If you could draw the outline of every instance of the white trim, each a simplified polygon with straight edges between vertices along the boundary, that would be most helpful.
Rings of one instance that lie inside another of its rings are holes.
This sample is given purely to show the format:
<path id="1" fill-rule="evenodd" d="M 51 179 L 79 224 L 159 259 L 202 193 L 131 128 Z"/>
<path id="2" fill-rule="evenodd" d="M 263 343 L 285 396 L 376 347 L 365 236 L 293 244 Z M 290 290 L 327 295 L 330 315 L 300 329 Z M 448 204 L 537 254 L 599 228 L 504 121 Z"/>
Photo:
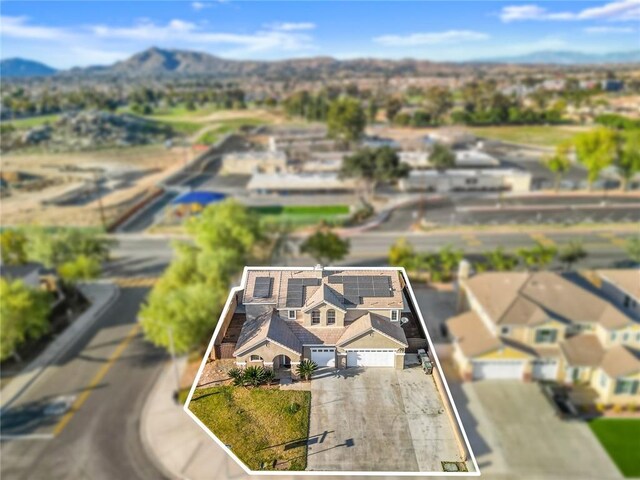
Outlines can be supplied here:
<path id="1" fill-rule="evenodd" d="M 390 336 L 374 327 L 371 327 L 371 328 L 352 337 L 351 337 L 344 341 L 339 343 L 339 345 L 343 345 L 369 332 L 369 331 L 373 331 L 378 333 L 387 338 L 401 345 L 405 348 L 408 348 L 409 345 L 403 343 L 399 340 L 395 338 Z"/>
<path id="2" fill-rule="evenodd" d="M 263 361 L 264 365 L 272 366 L 273 364 L 273 362 L 264 362 Z"/>
<path id="3" fill-rule="evenodd" d="M 282 348 L 286 349 L 293 353 L 297 355 L 298 355 L 302 354 L 284 345 L 269 338 L 265 338 L 263 341 L 246 349 L 239 352 L 234 352 L 234 357 L 241 356 L 251 349 L 256 348 L 264 342 L 270 342 L 281 347 Z"/>

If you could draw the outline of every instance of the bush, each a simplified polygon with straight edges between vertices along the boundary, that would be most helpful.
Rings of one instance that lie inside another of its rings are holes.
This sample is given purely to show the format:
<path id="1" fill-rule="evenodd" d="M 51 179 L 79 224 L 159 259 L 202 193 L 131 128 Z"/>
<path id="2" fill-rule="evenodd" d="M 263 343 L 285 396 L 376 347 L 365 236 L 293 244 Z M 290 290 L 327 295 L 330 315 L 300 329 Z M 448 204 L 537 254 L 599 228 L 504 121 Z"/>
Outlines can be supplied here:
<path id="1" fill-rule="evenodd" d="M 306 359 L 301 361 L 296 368 L 296 373 L 303 379 L 309 381 L 313 373 L 317 370 L 318 366 L 315 362 Z"/>

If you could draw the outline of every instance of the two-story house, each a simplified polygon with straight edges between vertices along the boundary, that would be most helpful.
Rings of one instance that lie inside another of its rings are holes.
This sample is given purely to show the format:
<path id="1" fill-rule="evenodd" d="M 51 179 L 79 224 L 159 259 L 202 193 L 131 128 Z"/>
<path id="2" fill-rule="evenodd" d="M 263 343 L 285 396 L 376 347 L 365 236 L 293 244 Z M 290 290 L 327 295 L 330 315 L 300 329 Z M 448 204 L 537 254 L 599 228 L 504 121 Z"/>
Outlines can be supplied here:
<path id="1" fill-rule="evenodd" d="M 312 268 L 251 268 L 246 271 L 242 289 L 237 296 L 236 316 L 229 318 L 218 336 L 217 357 L 232 356 L 238 365 L 263 365 L 277 369 L 296 365 L 304 359 L 312 360 L 321 367 L 346 368 L 360 366 L 404 368 L 405 352 L 409 349 L 414 352 L 419 348 L 427 348 L 426 334 L 422 331 L 407 293 L 403 276 L 398 269 L 339 269 L 318 267 Z"/>
<path id="2" fill-rule="evenodd" d="M 596 395 L 585 395 L 582 400 L 608 404 L 640 402 L 640 318 L 637 307 L 640 296 L 640 270 L 602 270 L 583 275 L 548 272 L 494 272 L 480 274 L 459 280 L 461 314 L 446 321 L 454 341 L 454 360 L 462 376 L 467 380 L 496 379 L 548 380 L 589 387 Z"/>

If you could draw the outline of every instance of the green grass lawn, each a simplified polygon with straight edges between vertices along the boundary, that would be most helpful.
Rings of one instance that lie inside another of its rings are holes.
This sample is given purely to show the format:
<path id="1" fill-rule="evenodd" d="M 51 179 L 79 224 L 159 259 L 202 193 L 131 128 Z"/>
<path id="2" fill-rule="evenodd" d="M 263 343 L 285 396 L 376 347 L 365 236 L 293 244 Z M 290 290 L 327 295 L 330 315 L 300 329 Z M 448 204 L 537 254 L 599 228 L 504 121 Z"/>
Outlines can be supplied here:
<path id="1" fill-rule="evenodd" d="M 251 389 L 242 387 L 220 386 L 195 391 L 188 408 L 252 470 L 272 469 L 274 462 L 278 462 L 277 469 L 294 470 L 304 470 L 306 466 L 307 443 L 311 394 L 307 391 L 288 391 L 261 388 Z M 290 407 L 295 404 L 299 409 Z"/>
<path id="2" fill-rule="evenodd" d="M 546 147 L 552 147 L 564 141 L 571 140 L 579 131 L 570 127 L 560 125 L 554 126 L 538 125 L 532 126 L 502 126 L 480 127 L 468 127 L 469 131 L 477 136 L 519 144 L 535 145 Z"/>
<path id="3" fill-rule="evenodd" d="M 593 432 L 625 477 L 640 477 L 640 419 L 615 419 L 599 418 L 589 422 L 589 426 Z"/>
<path id="4" fill-rule="evenodd" d="M 249 118 L 244 118 L 225 120 L 221 121 L 217 127 L 205 132 L 198 138 L 197 143 L 211 145 L 215 143 L 224 135 L 232 132 L 243 126 L 255 126 L 267 123 L 269 123 L 262 119 L 247 117 Z"/>
<path id="5" fill-rule="evenodd" d="M 49 115 L 44 115 L 28 118 L 12 120 L 4 120 L 2 125 L 11 125 L 17 129 L 26 129 L 31 128 L 42 125 L 46 123 L 53 123 L 59 118 L 59 114 L 51 114 Z"/>
<path id="6" fill-rule="evenodd" d="M 277 206 L 251 207 L 251 209 L 260 215 L 264 222 L 269 223 L 287 223 L 298 227 L 318 224 L 322 219 L 330 225 L 339 225 L 350 213 L 348 205 L 332 205 L 318 206 L 292 205 L 290 206 Z"/>

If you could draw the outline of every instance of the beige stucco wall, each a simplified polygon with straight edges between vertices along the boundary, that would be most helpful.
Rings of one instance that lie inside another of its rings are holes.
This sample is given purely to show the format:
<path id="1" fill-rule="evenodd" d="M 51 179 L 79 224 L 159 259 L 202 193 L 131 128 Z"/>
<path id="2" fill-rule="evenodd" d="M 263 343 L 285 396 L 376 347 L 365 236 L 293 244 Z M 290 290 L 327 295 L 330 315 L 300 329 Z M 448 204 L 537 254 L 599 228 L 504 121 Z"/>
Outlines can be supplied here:
<path id="1" fill-rule="evenodd" d="M 604 374 L 607 378 L 607 383 L 605 387 L 602 387 L 601 382 L 601 373 L 605 373 L 599 368 L 595 370 L 591 380 L 591 385 L 599 394 L 598 402 L 608 405 L 610 404 L 627 405 L 640 405 L 640 394 L 636 393 L 635 395 L 629 394 L 615 394 L 616 379 L 612 378 L 605 374 Z M 640 373 L 637 374 L 620 378 L 626 380 L 640 380 Z"/>
<path id="2" fill-rule="evenodd" d="M 286 355 L 290 358 L 292 362 L 299 362 L 301 359 L 301 355 L 297 355 L 288 349 L 284 348 L 279 345 L 268 341 L 266 341 L 246 352 L 241 356 L 235 358 L 237 363 L 247 362 L 247 364 L 260 364 L 260 362 L 251 362 L 250 358 L 253 354 L 261 356 L 264 362 L 271 363 L 276 356 L 281 355 Z"/>

